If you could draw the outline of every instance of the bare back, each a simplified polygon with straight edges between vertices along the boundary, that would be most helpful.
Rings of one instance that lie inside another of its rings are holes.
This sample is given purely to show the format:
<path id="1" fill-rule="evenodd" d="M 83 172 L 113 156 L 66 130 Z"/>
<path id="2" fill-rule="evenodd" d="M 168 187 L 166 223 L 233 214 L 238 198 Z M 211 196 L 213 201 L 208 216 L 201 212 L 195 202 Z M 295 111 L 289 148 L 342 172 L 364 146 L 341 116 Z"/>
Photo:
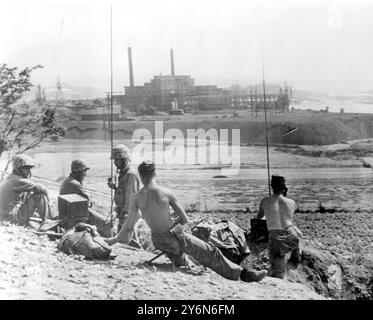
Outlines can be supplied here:
<path id="1" fill-rule="evenodd" d="M 157 185 L 150 187 L 143 187 L 136 195 L 134 201 L 136 201 L 136 205 L 140 210 L 144 219 L 149 226 L 152 232 L 158 233 L 165 232 L 169 230 L 173 227 L 173 222 L 170 215 L 170 207 L 171 201 L 173 196 L 171 191 L 167 189 Z"/>
<path id="2" fill-rule="evenodd" d="M 273 195 L 263 199 L 260 206 L 263 211 L 266 218 L 267 224 L 269 230 L 284 230 L 289 226 L 293 225 L 293 215 L 295 211 L 296 207 L 294 200 L 287 198 L 282 195 Z"/>

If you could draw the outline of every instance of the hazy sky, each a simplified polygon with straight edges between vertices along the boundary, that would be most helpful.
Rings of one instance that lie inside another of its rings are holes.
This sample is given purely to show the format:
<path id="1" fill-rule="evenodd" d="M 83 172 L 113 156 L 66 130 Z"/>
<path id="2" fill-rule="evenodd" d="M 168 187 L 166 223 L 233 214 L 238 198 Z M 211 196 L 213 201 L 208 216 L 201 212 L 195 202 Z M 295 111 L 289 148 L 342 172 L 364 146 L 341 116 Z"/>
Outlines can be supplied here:
<path id="1" fill-rule="evenodd" d="M 220 86 L 228 86 L 235 82 L 243 84 L 261 81 L 263 56 L 266 81 L 279 83 L 286 81 L 295 87 L 312 89 L 351 87 L 365 89 L 373 86 L 373 1 L 284 1 L 280 1 L 216 0 L 152 0 L 90 1 L 65 0 L 61 1 L 1 1 L 1 17 L 0 21 L 1 39 L 0 61 L 10 65 L 23 66 L 43 65 L 44 69 L 35 71 L 33 78 L 35 84 L 39 83 L 43 86 L 53 86 L 58 78 L 72 86 L 93 86 L 103 90 L 110 89 L 110 4 L 113 8 L 113 46 L 114 90 L 121 90 L 124 85 L 129 85 L 127 47 L 132 45 L 135 84 L 141 85 L 155 75 L 170 74 L 170 48 L 174 49 L 176 74 L 191 75 L 197 84 L 216 84 Z"/>

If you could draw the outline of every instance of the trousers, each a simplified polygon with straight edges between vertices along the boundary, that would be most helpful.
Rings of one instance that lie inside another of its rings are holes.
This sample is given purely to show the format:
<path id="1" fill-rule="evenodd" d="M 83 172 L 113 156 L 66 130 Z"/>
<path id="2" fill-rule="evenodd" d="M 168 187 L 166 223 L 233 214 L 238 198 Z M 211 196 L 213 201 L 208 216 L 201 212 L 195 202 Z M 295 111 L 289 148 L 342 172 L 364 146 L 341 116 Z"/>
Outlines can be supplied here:
<path id="1" fill-rule="evenodd" d="M 284 279 L 286 274 L 286 254 L 291 253 L 293 260 L 300 260 L 299 238 L 294 228 L 290 227 L 285 230 L 269 230 L 269 234 L 268 247 L 269 256 L 270 270 L 268 275 L 274 277 Z"/>
<path id="2" fill-rule="evenodd" d="M 185 259 L 185 253 L 193 257 L 203 265 L 211 269 L 225 278 L 231 280 L 239 280 L 243 268 L 227 259 L 218 248 L 188 233 L 183 233 L 183 236 L 178 238 L 172 232 L 168 231 L 164 233 L 152 233 L 152 239 L 154 247 L 167 253 L 170 258 L 174 259 L 176 264 L 182 264 Z"/>
<path id="3" fill-rule="evenodd" d="M 44 194 L 40 193 L 29 193 L 25 193 L 21 195 L 22 201 L 17 203 L 10 214 L 13 221 L 18 223 L 20 225 L 24 225 L 28 222 L 29 218 L 33 217 L 35 210 L 39 213 L 40 218 L 44 221 L 48 219 L 52 220 L 57 218 L 57 214 L 53 213 L 50 205 L 49 200 Z"/>
<path id="4" fill-rule="evenodd" d="M 117 232 L 118 234 L 124 224 L 129 214 L 130 213 L 121 210 L 121 207 L 116 207 L 117 216 L 118 222 L 117 228 Z"/>

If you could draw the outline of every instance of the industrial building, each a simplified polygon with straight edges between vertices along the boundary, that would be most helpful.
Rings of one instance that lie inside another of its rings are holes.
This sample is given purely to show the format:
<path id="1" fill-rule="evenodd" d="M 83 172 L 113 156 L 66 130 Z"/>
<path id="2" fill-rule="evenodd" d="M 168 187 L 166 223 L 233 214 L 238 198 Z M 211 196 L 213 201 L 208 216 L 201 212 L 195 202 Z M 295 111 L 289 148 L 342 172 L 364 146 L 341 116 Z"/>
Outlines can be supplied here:
<path id="1" fill-rule="evenodd" d="M 134 85 L 134 75 L 132 59 L 132 50 L 130 46 L 128 49 L 129 71 L 129 86 L 124 86 L 124 95 L 118 94 L 113 96 L 114 101 L 130 111 L 137 111 L 142 108 L 147 108 L 151 107 L 157 110 L 168 112 L 175 110 L 182 109 L 190 111 L 199 110 L 212 110 L 228 108 L 250 109 L 262 110 L 263 100 L 257 87 L 251 88 L 241 88 L 233 87 L 229 89 L 223 89 L 213 85 L 195 85 L 195 80 L 188 75 L 175 75 L 174 56 L 173 49 L 170 50 L 171 74 L 155 76 L 149 82 L 139 85 Z M 289 89 L 282 90 L 278 85 L 275 88 L 268 87 L 268 107 L 284 111 L 288 110 L 290 102 L 290 98 Z"/>
<path id="2" fill-rule="evenodd" d="M 140 86 L 134 85 L 134 76 L 132 60 L 132 50 L 129 46 L 128 50 L 130 85 L 124 87 L 124 95 L 115 95 L 114 98 L 116 102 L 121 104 L 130 110 L 135 111 L 142 107 L 153 107 L 158 110 L 167 112 L 181 108 L 191 110 L 202 108 L 219 109 L 230 106 L 230 97 L 228 91 L 220 89 L 215 86 L 196 86 L 193 78 L 188 75 L 175 75 L 173 48 L 170 50 L 171 66 L 171 74 L 155 76 L 148 82 Z"/>

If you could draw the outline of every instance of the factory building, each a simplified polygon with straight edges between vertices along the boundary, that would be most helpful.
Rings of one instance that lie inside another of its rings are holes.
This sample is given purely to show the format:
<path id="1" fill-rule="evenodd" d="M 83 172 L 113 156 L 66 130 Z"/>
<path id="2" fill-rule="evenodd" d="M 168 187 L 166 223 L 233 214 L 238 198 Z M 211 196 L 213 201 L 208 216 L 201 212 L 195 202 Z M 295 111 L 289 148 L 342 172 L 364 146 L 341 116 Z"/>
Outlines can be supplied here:
<path id="1" fill-rule="evenodd" d="M 153 107 L 158 110 L 168 112 L 175 109 L 181 108 L 190 109 L 202 106 L 206 108 L 217 109 L 226 107 L 230 105 L 230 98 L 226 91 L 215 86 L 195 86 L 194 79 L 187 75 L 175 75 L 175 71 L 173 49 L 170 50 L 171 71 L 171 75 L 163 75 L 155 76 L 150 81 L 141 86 L 134 86 L 134 77 L 131 48 L 128 48 L 129 69 L 130 81 L 130 85 L 125 87 L 125 93 L 123 97 L 116 96 L 117 102 L 121 101 L 125 107 L 132 111 L 136 111 L 141 107 Z"/>
<path id="2" fill-rule="evenodd" d="M 205 85 L 201 86 L 195 86 L 195 94 L 199 109 L 203 110 L 206 109 L 211 109 L 215 110 L 230 107 L 231 103 L 231 95 L 229 90 L 219 88 L 213 85 Z"/>
<path id="3" fill-rule="evenodd" d="M 125 107 L 132 111 L 134 111 L 138 108 L 142 106 L 146 106 L 148 104 L 148 100 L 151 93 L 151 89 L 148 84 L 143 86 L 126 86 L 125 89 L 125 94 L 122 99 L 122 102 Z"/>
<path id="4" fill-rule="evenodd" d="M 128 49 L 129 73 L 129 86 L 124 87 L 124 95 L 115 95 L 114 101 L 121 104 L 125 108 L 131 111 L 137 111 L 141 108 L 147 108 L 152 107 L 159 111 L 169 112 L 173 110 L 183 109 L 190 110 L 214 110 L 228 108 L 237 108 L 241 109 L 252 108 L 255 104 L 257 109 L 261 109 L 262 100 L 260 96 L 262 92 L 260 86 L 256 86 L 252 88 L 243 88 L 239 86 L 233 86 L 229 89 L 222 89 L 212 85 L 195 85 L 194 80 L 190 75 L 175 75 L 175 70 L 173 49 L 170 50 L 171 74 L 155 76 L 150 81 L 139 86 L 135 85 L 132 58 L 132 51 L 130 47 Z M 289 104 L 284 94 L 288 95 L 287 89 L 282 93 L 279 86 L 268 86 L 268 107 L 273 108 L 278 108 L 282 110 L 287 110 Z M 284 102 L 287 106 L 283 106 Z"/>
<path id="5" fill-rule="evenodd" d="M 151 91 L 150 101 L 148 102 L 159 110 L 166 111 L 180 107 L 186 104 L 191 103 L 193 99 L 194 89 L 194 80 L 189 76 L 177 75 L 168 75 L 166 76 L 156 76 L 152 79 L 150 83 Z"/>

